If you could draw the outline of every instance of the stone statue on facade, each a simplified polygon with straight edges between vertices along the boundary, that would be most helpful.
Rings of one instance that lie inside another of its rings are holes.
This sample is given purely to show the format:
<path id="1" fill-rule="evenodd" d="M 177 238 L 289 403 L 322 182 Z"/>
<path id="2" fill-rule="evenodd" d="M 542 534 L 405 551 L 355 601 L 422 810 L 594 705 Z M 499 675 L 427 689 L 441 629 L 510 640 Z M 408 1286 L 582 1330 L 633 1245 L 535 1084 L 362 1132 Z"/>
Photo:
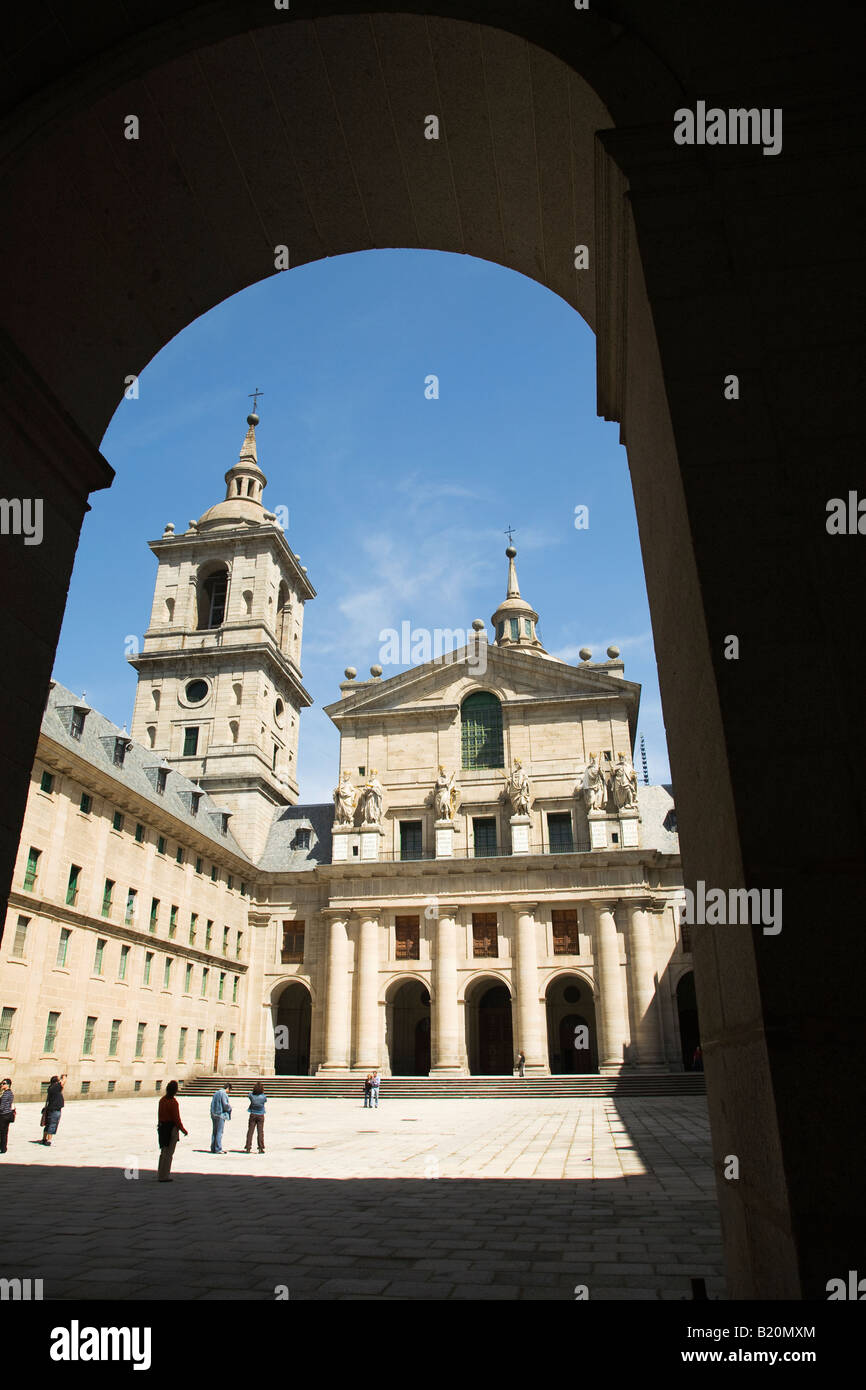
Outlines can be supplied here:
<path id="1" fill-rule="evenodd" d="M 433 799 L 436 819 L 440 821 L 448 821 L 452 820 L 459 804 L 459 792 L 456 786 L 456 771 L 446 775 L 444 765 L 439 765 L 437 777 L 434 786 Z"/>
<path id="2" fill-rule="evenodd" d="M 380 825 L 382 816 L 384 789 L 377 776 L 377 770 L 372 768 L 370 777 L 361 792 L 360 801 L 363 825 Z"/>
<path id="3" fill-rule="evenodd" d="M 637 778 L 633 764 L 624 754 L 620 753 L 613 773 L 612 784 L 614 799 L 618 810 L 637 810 Z"/>
<path id="4" fill-rule="evenodd" d="M 353 824 L 356 801 L 356 791 L 353 785 L 348 771 L 342 771 L 339 784 L 334 790 L 333 796 L 335 808 L 335 824 L 340 825 L 349 825 Z"/>
<path id="5" fill-rule="evenodd" d="M 581 789 L 587 813 L 606 810 L 607 794 L 607 787 L 602 769 L 599 763 L 598 754 L 593 753 L 583 775 Z"/>
<path id="6" fill-rule="evenodd" d="M 514 815 L 525 815 L 529 813 L 532 794 L 529 778 L 519 759 L 515 759 L 513 769 L 507 782 L 506 791 L 511 802 Z"/>

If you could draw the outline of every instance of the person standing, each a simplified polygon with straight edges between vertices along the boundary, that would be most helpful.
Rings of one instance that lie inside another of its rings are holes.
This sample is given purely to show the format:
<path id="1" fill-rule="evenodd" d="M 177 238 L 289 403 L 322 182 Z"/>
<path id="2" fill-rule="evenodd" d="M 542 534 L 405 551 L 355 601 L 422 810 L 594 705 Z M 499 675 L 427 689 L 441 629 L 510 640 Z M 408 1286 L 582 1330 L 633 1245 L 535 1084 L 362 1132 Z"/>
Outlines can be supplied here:
<path id="1" fill-rule="evenodd" d="M 364 1084 L 364 1108 L 371 1108 L 372 1102 L 372 1074 L 367 1074 Z"/>
<path id="2" fill-rule="evenodd" d="M 7 1153 L 7 1142 L 9 1125 L 15 1120 L 16 1114 L 14 1107 L 14 1097 L 11 1078 L 7 1078 L 0 1080 L 0 1153 Z"/>
<path id="3" fill-rule="evenodd" d="M 525 1077 L 525 1066 L 526 1060 L 524 1052 L 521 1050 L 517 1058 L 517 1070 L 520 1077 Z"/>
<path id="4" fill-rule="evenodd" d="M 43 1118 L 43 1137 L 41 1141 L 46 1146 L 51 1146 L 51 1137 L 56 1134 L 65 1102 L 63 1094 L 63 1084 L 66 1078 L 66 1073 L 59 1076 L 52 1076 L 47 1091 L 45 1103 L 42 1114 Z"/>
<path id="5" fill-rule="evenodd" d="M 219 1088 L 214 1094 L 211 1102 L 210 1113 L 212 1121 L 212 1133 L 211 1152 L 217 1154 L 224 1154 L 222 1143 L 223 1130 L 227 1119 L 231 1119 L 231 1107 L 228 1093 L 232 1088 L 230 1083 L 226 1083 L 224 1087 Z"/>
<path id="6" fill-rule="evenodd" d="M 186 1136 L 189 1132 L 183 1127 L 176 1095 L 180 1085 L 173 1079 L 167 1084 L 164 1096 L 159 1100 L 157 1129 L 160 1152 L 158 1171 L 158 1182 L 172 1182 L 170 1175 L 174 1152 L 180 1132 Z"/>
<path id="7" fill-rule="evenodd" d="M 379 1072 L 377 1071 L 372 1075 L 371 1082 L 371 1103 L 373 1108 L 378 1108 L 379 1100 L 380 1078 Z"/>
<path id="8" fill-rule="evenodd" d="M 264 1153 L 264 1130 L 265 1108 L 267 1097 L 264 1092 L 262 1084 L 257 1082 L 248 1097 L 250 1103 L 248 1110 L 249 1118 L 245 1149 L 245 1153 L 250 1153 L 254 1132 L 257 1139 L 258 1153 Z"/>

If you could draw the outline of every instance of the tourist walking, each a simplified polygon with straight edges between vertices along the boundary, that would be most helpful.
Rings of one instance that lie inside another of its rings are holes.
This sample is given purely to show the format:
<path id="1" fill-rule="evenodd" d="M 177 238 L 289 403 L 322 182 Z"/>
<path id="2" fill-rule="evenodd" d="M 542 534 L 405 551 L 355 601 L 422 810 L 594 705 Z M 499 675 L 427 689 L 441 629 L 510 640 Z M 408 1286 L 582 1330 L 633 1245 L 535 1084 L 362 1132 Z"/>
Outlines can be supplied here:
<path id="1" fill-rule="evenodd" d="M 56 1134 L 64 1105 L 63 1084 L 66 1078 L 66 1074 L 52 1076 L 48 1087 L 44 1107 L 42 1113 L 43 1137 L 41 1141 L 45 1146 L 51 1146 L 52 1137 Z"/>
<path id="2" fill-rule="evenodd" d="M 368 1074 L 364 1082 L 364 1108 L 371 1108 L 372 1102 L 372 1074 Z"/>
<path id="3" fill-rule="evenodd" d="M 224 1087 L 219 1088 L 214 1094 L 211 1102 L 210 1111 L 212 1122 L 212 1133 L 211 1152 L 217 1154 L 225 1154 L 222 1145 L 222 1138 L 226 1120 L 231 1118 L 231 1107 L 228 1093 L 232 1088 L 230 1083 L 226 1083 Z"/>
<path id="4" fill-rule="evenodd" d="M 700 1072 L 704 1071 L 702 1049 L 699 1043 L 694 1050 L 692 1061 L 692 1070 Z"/>
<path id="5" fill-rule="evenodd" d="M 0 1153 L 7 1153 L 8 1126 L 15 1120 L 16 1114 L 14 1106 L 14 1097 L 11 1078 L 5 1078 L 0 1083 Z"/>
<path id="6" fill-rule="evenodd" d="M 371 1103 L 373 1108 L 378 1108 L 379 1100 L 380 1078 L 378 1071 L 375 1071 L 371 1078 Z"/>
<path id="7" fill-rule="evenodd" d="M 250 1153 L 254 1133 L 256 1135 L 258 1152 L 264 1154 L 264 1130 L 265 1108 L 267 1097 L 264 1092 L 262 1084 L 257 1082 L 248 1097 L 250 1103 L 248 1110 L 249 1118 L 245 1149 L 245 1153 Z"/>
<path id="8" fill-rule="evenodd" d="M 186 1136 L 189 1132 L 183 1127 L 176 1095 L 180 1085 L 176 1080 L 171 1080 L 166 1087 L 164 1096 L 159 1100 L 157 1129 L 160 1152 L 158 1168 L 158 1182 L 172 1182 L 170 1175 L 173 1157 L 180 1132 Z"/>
<path id="9" fill-rule="evenodd" d="M 517 1058 L 517 1072 L 520 1077 L 525 1077 L 525 1066 L 526 1060 L 524 1052 L 521 1050 Z"/>

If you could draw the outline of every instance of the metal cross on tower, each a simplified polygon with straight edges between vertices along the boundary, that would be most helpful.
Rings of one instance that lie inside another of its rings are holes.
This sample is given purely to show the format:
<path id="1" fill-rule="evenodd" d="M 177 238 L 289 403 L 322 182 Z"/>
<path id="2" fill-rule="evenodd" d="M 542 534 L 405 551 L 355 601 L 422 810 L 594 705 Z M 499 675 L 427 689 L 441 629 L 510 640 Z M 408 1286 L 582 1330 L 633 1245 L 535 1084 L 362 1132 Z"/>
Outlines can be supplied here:
<path id="1" fill-rule="evenodd" d="M 513 529 L 509 526 L 504 532 L 508 537 L 510 545 L 513 541 Z"/>
<path id="2" fill-rule="evenodd" d="M 257 413 L 258 399 L 260 395 L 263 395 L 263 391 L 258 387 L 254 392 L 249 394 L 253 401 L 252 413 Z"/>

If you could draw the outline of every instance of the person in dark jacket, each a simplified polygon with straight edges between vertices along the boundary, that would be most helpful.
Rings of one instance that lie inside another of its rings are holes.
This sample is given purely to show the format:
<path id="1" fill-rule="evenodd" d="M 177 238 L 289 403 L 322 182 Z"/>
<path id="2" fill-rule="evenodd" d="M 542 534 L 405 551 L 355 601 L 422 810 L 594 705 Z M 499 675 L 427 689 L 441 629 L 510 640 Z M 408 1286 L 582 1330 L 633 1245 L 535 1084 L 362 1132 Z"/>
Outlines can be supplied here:
<path id="1" fill-rule="evenodd" d="M 14 1101 L 11 1077 L 0 1080 L 0 1153 L 6 1153 L 9 1126 L 15 1118 Z"/>
<path id="2" fill-rule="evenodd" d="M 43 1137 L 41 1143 L 50 1147 L 52 1135 L 56 1134 L 64 1105 L 63 1084 L 67 1076 L 63 1074 L 59 1076 L 52 1076 L 47 1092 L 45 1103 L 42 1114 L 43 1120 Z"/>
<path id="3" fill-rule="evenodd" d="M 254 1132 L 257 1138 L 258 1153 L 264 1153 L 264 1130 L 265 1108 L 267 1097 L 264 1092 L 262 1084 L 257 1082 L 248 1097 L 249 1103 L 248 1112 L 249 1118 L 245 1149 L 245 1153 L 250 1153 Z"/>
<path id="4" fill-rule="evenodd" d="M 171 1080 L 167 1085 L 158 1107 L 158 1123 L 157 1128 L 160 1153 L 158 1168 L 158 1182 L 172 1182 L 170 1175 L 174 1152 L 180 1132 L 187 1136 L 188 1132 L 183 1126 L 176 1096 L 180 1084 L 175 1080 Z"/>

